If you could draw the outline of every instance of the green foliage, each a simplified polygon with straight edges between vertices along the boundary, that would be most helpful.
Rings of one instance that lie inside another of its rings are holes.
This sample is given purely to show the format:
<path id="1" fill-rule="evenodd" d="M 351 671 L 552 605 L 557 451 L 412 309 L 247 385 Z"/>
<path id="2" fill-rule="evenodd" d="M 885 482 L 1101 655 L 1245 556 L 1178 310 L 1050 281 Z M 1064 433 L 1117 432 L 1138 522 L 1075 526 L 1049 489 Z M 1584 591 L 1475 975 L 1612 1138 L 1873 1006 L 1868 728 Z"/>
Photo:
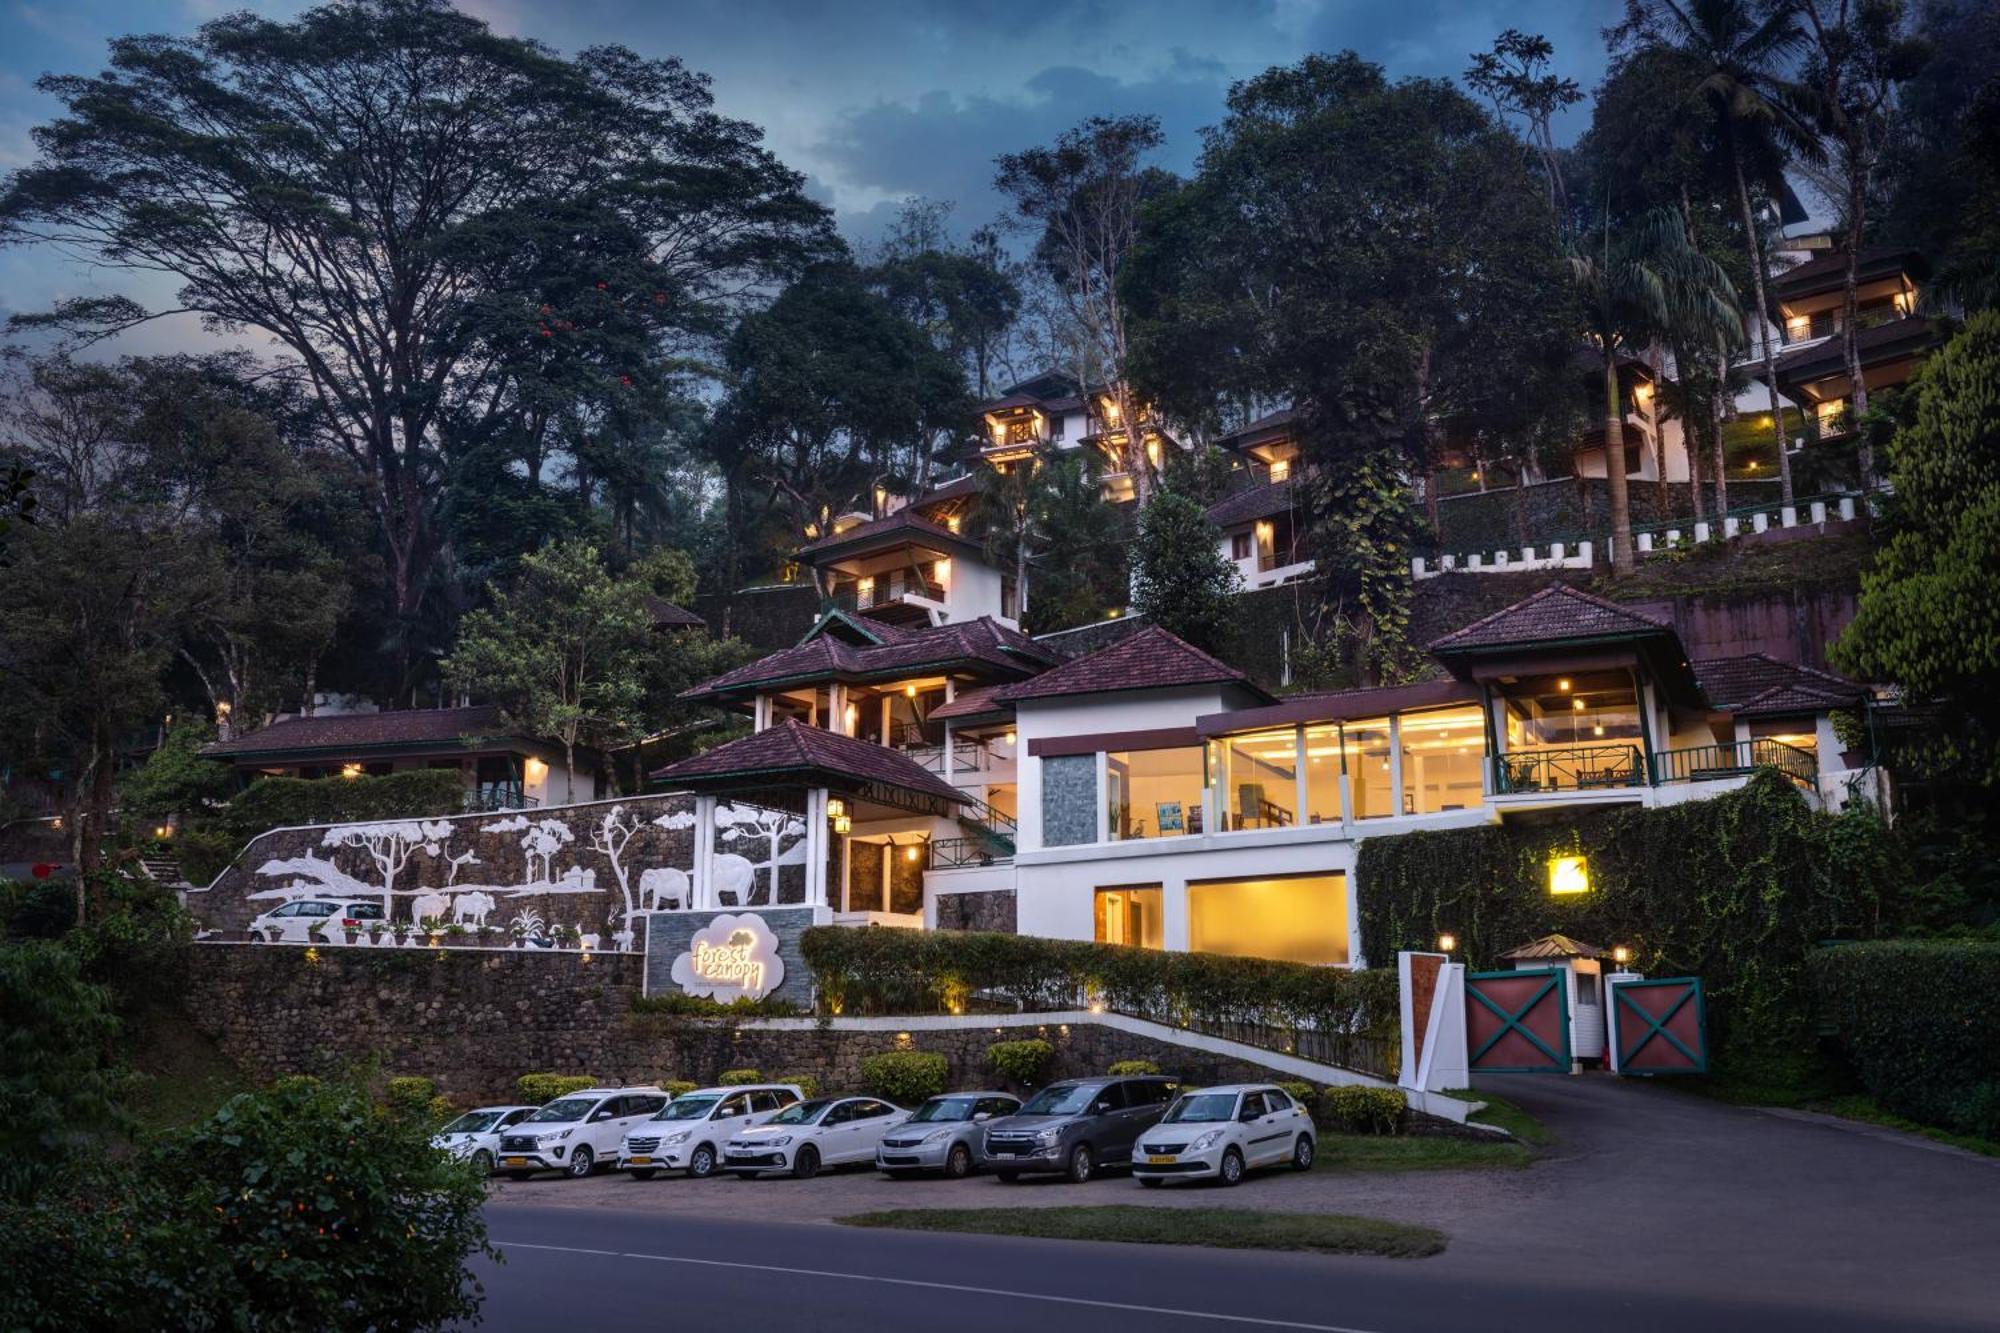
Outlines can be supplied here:
<path id="1" fill-rule="evenodd" d="M 1832 649 L 1835 662 L 1860 679 L 1897 681 L 1916 699 L 1941 703 L 1946 713 L 1917 766 L 1931 776 L 1948 775 L 1988 789 L 2000 785 L 2000 607 L 1992 596 L 1991 571 L 2000 554 L 2000 311 L 1978 313 L 1919 371 L 1914 422 L 1895 434 L 1888 459 L 1895 492 L 1891 537 L 1864 578 L 1858 614 Z"/>
<path id="2" fill-rule="evenodd" d="M 112 1067 L 113 1045 L 119 1029 L 107 990 L 86 980 L 73 954 L 58 945 L 43 941 L 0 944 L 0 1089 L 0 1194 L 24 1199 L 53 1176 L 83 1147 L 83 1134 L 122 1122 L 117 1100 L 122 1084 Z"/>
<path id="3" fill-rule="evenodd" d="M 2000 941 L 1895 941 L 1841 945 L 1813 952 L 1807 964 L 1818 1015 L 1829 1024 L 1864 1087 L 1883 1107 L 1925 1123 L 1990 1139 L 2000 1139 L 2000 1007 L 1993 998 L 2000 992 Z"/>
<path id="4" fill-rule="evenodd" d="M 1126 1059 L 1114 1062 L 1107 1069 L 1107 1074 L 1113 1076 L 1130 1076 L 1157 1075 L 1162 1072 L 1158 1062 L 1148 1059 Z"/>
<path id="5" fill-rule="evenodd" d="M 441 1099 L 436 1090 L 434 1079 L 420 1076 L 397 1076 L 387 1079 L 384 1094 L 385 1104 L 392 1114 L 435 1124 L 440 1123 L 434 1114 Z"/>
<path id="6" fill-rule="evenodd" d="M 794 1085 L 799 1088 L 804 1098 L 809 1099 L 817 1097 L 821 1092 L 819 1077 L 810 1073 L 792 1073 L 778 1076 L 773 1082 Z"/>
<path id="7" fill-rule="evenodd" d="M 1340 1085 L 1327 1088 L 1320 1100 L 1321 1117 L 1329 1124 L 1348 1133 L 1392 1135 L 1398 1132 L 1407 1109 L 1407 1098 L 1400 1090 L 1360 1085 Z"/>
<path id="8" fill-rule="evenodd" d="M 716 1085 L 725 1087 L 758 1084 L 766 1081 L 760 1071 L 752 1068 L 737 1068 L 723 1071 L 716 1079 Z"/>
<path id="9" fill-rule="evenodd" d="M 1873 813 L 1862 809 L 1835 816 L 1814 812 L 1786 779 L 1768 769 L 1755 774 L 1743 789 L 1709 800 L 1572 817 L 1558 824 L 1515 824 L 1367 839 L 1358 861 L 1363 949 L 1370 958 L 1391 959 L 1399 949 L 1430 948 L 1441 931 L 1456 934 L 1462 956 L 1477 968 L 1496 967 L 1500 952 L 1555 930 L 1600 946 L 1630 946 L 1635 969 L 1651 975 L 1700 975 L 1705 981 L 1712 1045 L 1749 1051 L 1799 1047 L 1807 1035 L 1802 973 L 1807 953 L 1819 940 L 1872 934 L 1893 892 L 1886 831 Z M 1547 891 L 1547 860 L 1555 854 L 1585 854 L 1592 888 L 1583 894 L 1554 897 Z"/>
<path id="10" fill-rule="evenodd" d="M 725 1002 L 705 996 L 694 996 L 679 992 L 664 992 L 655 995 L 633 997 L 629 1010 L 635 1014 L 650 1015 L 657 1014 L 719 1019 L 794 1016 L 801 1012 L 798 1006 L 788 1001 L 773 997 L 755 998 L 740 996 Z"/>
<path id="11" fill-rule="evenodd" d="M 686 1080 L 665 1080 L 658 1085 L 672 1098 L 676 1098 L 697 1090 L 700 1086 L 697 1082 Z"/>
<path id="12" fill-rule="evenodd" d="M 68 881 L 60 879 L 35 880 L 24 879 L 16 881 L 0 881 L 0 924 L 8 936 L 35 939 L 58 939 L 74 924 L 76 911 L 74 886 Z"/>
<path id="13" fill-rule="evenodd" d="M 213 726 L 200 719 L 177 720 L 160 744 L 121 784 L 122 804 L 127 813 L 144 821 L 176 814 L 198 815 L 210 806 L 226 801 L 235 788 L 235 775 L 230 765 L 201 756 L 200 748 L 216 739 Z"/>
<path id="14" fill-rule="evenodd" d="M 372 776 L 308 779 L 273 777 L 260 778 L 233 799 L 217 819 L 217 826 L 236 840 L 238 848 L 261 833 L 277 828 L 390 819 L 427 818 L 459 813 L 464 809 L 464 781 L 456 771 L 425 769 Z"/>
<path id="15" fill-rule="evenodd" d="M 1314 1086 L 1306 1081 L 1280 1081 L 1275 1085 L 1289 1095 L 1296 1101 L 1309 1109 L 1313 1106 L 1317 1096 Z"/>
<path id="16" fill-rule="evenodd" d="M 866 1091 L 902 1106 L 914 1107 L 924 1100 L 942 1093 L 947 1084 L 949 1070 L 947 1058 L 940 1053 L 898 1050 L 878 1053 L 863 1058 L 860 1065 L 862 1085 Z"/>
<path id="17" fill-rule="evenodd" d="M 1048 1041 L 1038 1038 L 995 1042 L 987 1047 L 987 1064 L 1006 1082 L 1020 1086 L 1032 1087 L 1040 1081 L 1054 1057 L 1054 1048 Z"/>
<path id="18" fill-rule="evenodd" d="M 1091 993 L 1112 1010 L 1170 1022 L 1193 1020 L 1241 1021 L 1386 1035 L 1395 1033 L 1399 1019 L 1393 968 L 1364 973 L 1263 959 L 1148 949 L 993 932 L 910 931 L 879 927 L 819 927 L 805 931 L 801 947 L 824 1005 L 835 1014 L 948 1012 L 971 991 L 992 992 L 1018 1001 L 1027 1012 L 1074 1009 L 1078 993 Z"/>
<path id="19" fill-rule="evenodd" d="M 522 1075 L 516 1082 L 517 1093 L 522 1104 L 543 1105 L 558 1098 L 596 1085 L 596 1080 L 588 1075 L 566 1075 L 544 1072 Z"/>
<path id="20" fill-rule="evenodd" d="M 1133 557 L 1134 580 L 1132 602 L 1134 611 L 1207 652 L 1226 652 L 1233 636 L 1233 598 L 1241 589 L 1241 573 L 1221 548 L 1221 534 L 1200 502 L 1172 490 L 1162 490 L 1141 510 Z"/>

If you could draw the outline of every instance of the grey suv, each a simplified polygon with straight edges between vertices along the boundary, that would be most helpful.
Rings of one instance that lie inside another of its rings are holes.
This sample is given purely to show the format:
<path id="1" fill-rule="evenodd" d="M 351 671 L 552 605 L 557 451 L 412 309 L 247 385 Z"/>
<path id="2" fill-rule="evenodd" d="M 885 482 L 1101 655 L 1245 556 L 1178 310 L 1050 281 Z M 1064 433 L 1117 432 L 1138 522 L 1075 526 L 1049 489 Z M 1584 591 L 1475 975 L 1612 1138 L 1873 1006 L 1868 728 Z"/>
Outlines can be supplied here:
<path id="1" fill-rule="evenodd" d="M 1130 1164 L 1138 1136 L 1158 1122 L 1180 1089 L 1180 1081 L 1166 1076 L 1069 1080 L 1051 1084 L 1034 1094 L 1014 1115 L 988 1122 L 985 1138 L 986 1159 L 999 1180 L 1010 1183 L 1029 1173 L 1061 1173 L 1077 1184 L 1088 1180 L 1102 1167 Z"/>

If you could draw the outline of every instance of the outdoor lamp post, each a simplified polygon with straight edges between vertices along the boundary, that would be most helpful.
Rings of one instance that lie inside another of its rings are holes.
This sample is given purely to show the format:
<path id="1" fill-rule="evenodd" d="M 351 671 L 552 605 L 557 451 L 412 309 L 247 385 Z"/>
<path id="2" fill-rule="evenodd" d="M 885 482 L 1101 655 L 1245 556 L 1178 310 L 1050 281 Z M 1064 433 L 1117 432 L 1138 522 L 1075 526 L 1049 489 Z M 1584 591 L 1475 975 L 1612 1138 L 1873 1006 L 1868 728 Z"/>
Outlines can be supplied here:
<path id="1" fill-rule="evenodd" d="M 1457 943 L 1456 936 L 1451 933 L 1441 933 L 1436 940 L 1439 951 L 1448 955 L 1455 951 Z"/>

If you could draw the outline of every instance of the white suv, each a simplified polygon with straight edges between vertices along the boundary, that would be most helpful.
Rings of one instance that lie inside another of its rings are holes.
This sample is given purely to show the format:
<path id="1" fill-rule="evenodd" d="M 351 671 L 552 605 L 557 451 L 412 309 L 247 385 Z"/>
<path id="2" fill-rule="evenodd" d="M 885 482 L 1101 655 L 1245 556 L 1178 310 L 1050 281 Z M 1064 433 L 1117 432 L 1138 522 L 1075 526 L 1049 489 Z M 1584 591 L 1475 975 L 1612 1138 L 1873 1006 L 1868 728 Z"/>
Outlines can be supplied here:
<path id="1" fill-rule="evenodd" d="M 1219 1086 L 1181 1093 L 1158 1123 L 1141 1132 L 1132 1157 L 1132 1174 L 1146 1187 L 1157 1187 L 1169 1179 L 1212 1178 L 1231 1186 L 1239 1184 L 1248 1168 L 1288 1164 L 1298 1170 L 1311 1169 L 1316 1146 L 1314 1124 L 1307 1110 L 1282 1089 L 1266 1084 Z"/>
<path id="2" fill-rule="evenodd" d="M 683 1093 L 650 1119 L 628 1131 L 619 1149 L 617 1165 L 639 1180 L 649 1180 L 659 1171 L 685 1170 L 690 1178 L 707 1178 L 717 1173 L 724 1144 L 738 1131 L 766 1121 L 781 1110 L 802 1100 L 802 1090 L 791 1083 L 705 1088 Z"/>
<path id="3" fill-rule="evenodd" d="M 655 1085 L 623 1088 L 593 1088 L 566 1095 L 541 1106 L 500 1137 L 498 1166 L 514 1180 L 524 1180 L 539 1170 L 558 1170 L 573 1178 L 586 1178 L 599 1163 L 613 1161 L 626 1132 L 668 1105 L 668 1095 Z"/>

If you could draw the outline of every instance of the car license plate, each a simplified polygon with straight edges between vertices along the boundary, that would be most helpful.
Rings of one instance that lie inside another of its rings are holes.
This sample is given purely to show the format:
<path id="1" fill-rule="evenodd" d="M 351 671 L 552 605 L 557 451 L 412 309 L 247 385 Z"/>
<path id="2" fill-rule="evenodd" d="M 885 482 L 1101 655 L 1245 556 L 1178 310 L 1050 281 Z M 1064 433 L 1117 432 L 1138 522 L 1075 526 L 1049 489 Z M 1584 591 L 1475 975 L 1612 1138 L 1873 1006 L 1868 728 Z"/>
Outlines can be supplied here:
<path id="1" fill-rule="evenodd" d="M 517 1167 L 529 1165 L 526 1157 L 513 1156 L 502 1158 L 502 1164 L 511 1167 Z"/>
<path id="2" fill-rule="evenodd" d="M 1171 1154 L 1152 1154 L 1147 1157 L 1147 1161 L 1152 1164 L 1171 1164 L 1176 1161 L 1176 1157 Z"/>
<path id="3" fill-rule="evenodd" d="M 636 1156 L 629 1159 L 630 1164 L 641 1166 L 650 1165 L 653 1160 L 651 1156 Z"/>

